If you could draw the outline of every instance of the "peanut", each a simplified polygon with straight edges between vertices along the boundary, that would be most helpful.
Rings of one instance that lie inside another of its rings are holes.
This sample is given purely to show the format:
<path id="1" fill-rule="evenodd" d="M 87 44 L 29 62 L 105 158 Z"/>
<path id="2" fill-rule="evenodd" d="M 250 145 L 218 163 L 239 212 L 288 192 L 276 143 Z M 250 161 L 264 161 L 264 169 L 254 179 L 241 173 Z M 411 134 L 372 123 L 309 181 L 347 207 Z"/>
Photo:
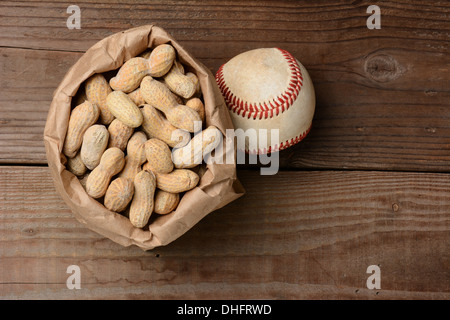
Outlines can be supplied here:
<path id="1" fill-rule="evenodd" d="M 186 102 L 186 106 L 194 110 L 198 113 L 200 117 L 202 122 L 206 121 L 205 120 L 205 108 L 203 103 L 199 98 L 195 97 L 190 99 Z"/>
<path id="2" fill-rule="evenodd" d="M 67 159 L 67 163 L 66 165 L 67 169 L 75 175 L 77 176 L 81 176 L 85 174 L 87 170 L 87 169 L 83 162 L 81 158 L 80 152 L 78 152 L 75 157 Z"/>
<path id="3" fill-rule="evenodd" d="M 157 138 L 163 141 L 171 147 L 175 147 L 176 146 L 180 147 L 188 143 L 190 139 L 190 135 L 187 131 L 179 129 L 170 124 L 166 118 L 161 114 L 161 112 L 150 105 L 143 105 L 145 106 L 141 109 L 143 116 L 142 130 L 151 138 Z"/>
<path id="4" fill-rule="evenodd" d="M 197 128 L 201 128 L 202 122 L 199 114 L 194 110 L 184 105 L 178 105 L 170 109 L 165 113 L 167 120 L 173 125 L 178 128 L 185 130 L 189 132 L 195 132 Z"/>
<path id="5" fill-rule="evenodd" d="M 109 109 L 114 116 L 126 125 L 132 128 L 138 127 L 142 124 L 143 118 L 139 108 L 134 103 L 128 96 L 128 95 L 121 91 L 112 91 L 107 97 L 107 104 Z"/>
<path id="6" fill-rule="evenodd" d="M 99 108 L 100 113 L 99 118 L 101 124 L 109 125 L 113 121 L 114 117 L 109 110 L 106 103 L 106 98 L 112 90 L 104 76 L 101 74 L 95 74 L 86 81 L 85 86 L 85 90 L 87 99 L 91 102 L 96 104 Z"/>
<path id="7" fill-rule="evenodd" d="M 149 74 L 153 77 L 160 77 L 166 74 L 170 69 L 175 59 L 175 54 L 176 56 L 175 50 L 171 45 L 167 44 L 162 44 L 153 49 L 148 59 L 149 67 L 150 71 Z"/>
<path id="8" fill-rule="evenodd" d="M 128 143 L 127 148 L 127 155 L 125 158 L 125 165 L 123 169 L 120 173 L 119 177 L 125 178 L 133 180 L 137 173 L 142 170 L 141 166 L 146 160 L 145 147 L 144 147 L 147 137 L 145 133 L 140 131 L 138 131 L 133 134 Z"/>
<path id="9" fill-rule="evenodd" d="M 85 174 L 79 177 L 79 179 L 80 183 L 84 190 L 86 190 L 86 183 L 88 178 L 90 174 L 90 172 L 86 172 Z"/>
<path id="10" fill-rule="evenodd" d="M 86 182 L 86 190 L 89 195 L 94 198 L 100 198 L 105 194 L 112 177 L 121 171 L 123 167 L 125 162 L 124 157 L 124 153 L 119 149 L 114 147 L 106 150 L 101 157 L 100 164 L 90 173 Z"/>
<path id="11" fill-rule="evenodd" d="M 185 72 L 183 64 L 177 60 L 176 61 L 175 59 L 174 64 L 178 69 L 180 73 L 185 74 Z"/>
<path id="12" fill-rule="evenodd" d="M 141 171 L 135 176 L 134 181 L 134 195 L 131 204 L 129 214 L 129 218 L 132 225 L 138 228 L 142 228 L 147 224 L 152 212 L 154 208 L 154 195 L 156 187 L 156 183 L 154 174 L 150 172 L 146 171 Z"/>
<path id="13" fill-rule="evenodd" d="M 160 82 L 156 80 L 151 77 L 147 76 L 142 80 L 140 88 L 141 94 L 145 101 L 149 104 L 162 111 L 166 110 L 179 104 L 175 96 L 164 83 Z"/>
<path id="14" fill-rule="evenodd" d="M 211 126 L 204 130 L 200 133 L 196 134 L 188 144 L 182 148 L 174 149 L 172 153 L 172 159 L 174 164 L 176 168 L 192 168 L 196 166 L 202 162 L 203 158 L 211 153 L 219 144 L 222 140 L 222 133 L 215 126 Z"/>
<path id="15" fill-rule="evenodd" d="M 156 138 L 153 138 L 148 140 L 145 144 L 145 152 L 147 160 L 148 161 L 145 165 L 144 170 L 161 173 L 170 173 L 173 169 L 173 164 L 171 158 L 171 151 L 166 143 Z"/>
<path id="16" fill-rule="evenodd" d="M 80 152 L 80 155 L 83 162 L 88 169 L 92 170 L 100 163 L 100 159 L 103 153 L 107 147 L 109 137 L 109 133 L 105 126 L 97 124 L 88 128 L 83 136 L 83 140 Z"/>
<path id="17" fill-rule="evenodd" d="M 161 173 L 155 173 L 156 177 L 156 184 L 158 188 L 167 192 L 174 193 L 178 193 L 190 190 L 198 184 L 199 180 L 199 176 L 194 172 L 190 170 L 186 169 L 176 169 L 170 173 L 165 174 Z"/>
<path id="18" fill-rule="evenodd" d="M 92 103 L 86 100 L 85 102 L 75 107 L 72 111 L 70 115 L 67 131 L 63 147 L 63 153 L 69 158 L 74 157 L 81 146 L 84 133 L 88 128 L 96 122 L 99 116 L 99 109 L 97 105 Z"/>
<path id="19" fill-rule="evenodd" d="M 184 100 L 179 96 L 175 94 L 173 94 L 173 95 L 176 100 L 178 105 L 182 105 L 184 104 L 185 98 Z M 161 83 L 163 83 L 162 80 Z"/>
<path id="20" fill-rule="evenodd" d="M 134 184 L 132 180 L 119 177 L 112 181 L 107 190 L 105 195 L 104 202 L 105 207 L 112 211 L 121 212 L 125 210 L 125 209 L 132 199 L 134 192 Z"/>
<path id="21" fill-rule="evenodd" d="M 200 83 L 198 78 L 194 73 L 190 72 L 188 72 L 187 74 L 186 72 L 186 76 L 193 82 L 195 87 L 194 96 L 200 96 L 201 92 L 201 90 Z"/>
<path id="22" fill-rule="evenodd" d="M 179 105 L 171 92 L 164 84 L 157 81 L 150 77 L 146 77 L 142 80 L 141 87 L 141 94 L 146 102 L 164 113 L 167 119 L 173 126 L 191 132 L 195 132 L 195 122 L 201 122 L 200 115 L 190 108 L 183 105 Z"/>
<path id="23" fill-rule="evenodd" d="M 145 76 L 149 74 L 149 62 L 147 59 L 139 57 L 135 57 L 125 62 L 119 70 L 116 76 L 111 79 L 109 83 L 112 89 L 118 91 L 122 91 L 128 93 L 138 88 L 141 81 Z"/>
<path id="24" fill-rule="evenodd" d="M 156 192 L 154 202 L 154 212 L 158 214 L 166 214 L 171 212 L 174 211 L 178 204 L 180 199 L 180 197 L 178 193 L 171 193 L 161 190 L 158 189 Z"/>
<path id="25" fill-rule="evenodd" d="M 116 147 L 124 151 L 127 145 L 128 141 L 132 135 L 134 131 L 131 127 L 125 125 L 118 119 L 114 119 L 111 123 L 108 128 L 109 136 L 108 148 Z"/>
<path id="26" fill-rule="evenodd" d="M 196 90 L 196 87 L 194 83 L 188 76 L 181 73 L 176 65 L 173 65 L 169 71 L 164 77 L 164 82 L 171 91 L 176 94 L 186 99 L 191 98 L 194 94 Z"/>
<path id="27" fill-rule="evenodd" d="M 128 94 L 128 95 L 133 102 L 138 106 L 139 106 L 146 103 L 142 96 L 140 90 L 140 88 L 137 88 L 137 89 L 129 93 Z"/>

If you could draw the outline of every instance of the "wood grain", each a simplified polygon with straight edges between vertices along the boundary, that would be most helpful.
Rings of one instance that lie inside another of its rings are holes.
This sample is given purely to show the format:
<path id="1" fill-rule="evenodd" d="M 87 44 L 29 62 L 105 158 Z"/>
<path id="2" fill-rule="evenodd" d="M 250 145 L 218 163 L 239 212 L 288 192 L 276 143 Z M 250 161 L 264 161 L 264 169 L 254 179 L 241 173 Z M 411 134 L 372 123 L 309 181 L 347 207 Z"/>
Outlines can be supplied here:
<path id="1" fill-rule="evenodd" d="M 369 31 L 365 24 L 368 16 L 365 12 L 368 5 L 365 1 L 346 4 L 336 1 L 325 1 L 315 5 L 299 1 L 239 1 L 227 2 L 129 1 L 77 2 L 82 10 L 82 29 L 69 31 L 65 24 L 67 3 L 59 1 L 46 2 L 36 1 L 2 1 L 0 5 L 2 12 L 0 44 L 0 70 L 3 74 L 0 103 L 0 163 L 46 163 L 42 139 L 46 116 L 53 92 L 69 68 L 83 52 L 96 42 L 113 33 L 142 24 L 153 23 L 166 29 L 190 52 L 215 73 L 219 66 L 238 53 L 258 47 L 280 46 L 294 54 L 309 70 L 316 89 L 317 105 L 312 131 L 304 142 L 279 154 L 282 168 L 361 169 L 449 172 L 450 159 L 450 97 L 448 76 L 450 65 L 448 26 L 445 22 L 450 9 L 442 2 L 387 2 L 382 5 L 382 29 Z"/>
<path id="2" fill-rule="evenodd" d="M 5 48 L 0 48 L 0 70 L 2 74 L 0 90 L 0 163 L 46 163 L 46 158 L 43 138 L 43 134 L 48 111 L 54 92 L 65 74 L 71 66 L 82 54 L 76 53 Z"/>
<path id="3" fill-rule="evenodd" d="M 0 242 L 0 298 L 61 299 L 117 299 L 204 299 L 215 298 L 323 299 L 444 299 L 450 298 L 449 268 L 450 182 L 448 174 L 314 171 L 308 172 L 284 172 L 274 176 L 261 176 L 255 171 L 240 171 L 239 176 L 247 191 L 245 196 L 222 209 L 212 213 L 184 235 L 169 245 L 146 252 L 135 247 L 125 248 L 85 228 L 73 218 L 66 205 L 56 193 L 47 167 L 0 167 Z M 81 266 L 81 290 L 70 290 L 66 288 L 67 267 L 73 264 Z M 366 270 L 369 265 L 379 265 L 381 270 L 381 290 L 366 289 Z"/>
<path id="4" fill-rule="evenodd" d="M 60 0 L 0 1 L 0 4 L 0 278 L 0 299 L 366 299 L 450 299 L 450 223 L 450 106 L 449 3 L 442 1 L 384 1 L 376 4 L 381 7 L 381 30 L 369 30 L 366 25 L 368 1 L 243 1 L 198 1 L 76 0 L 81 9 L 81 30 L 69 30 L 66 26 L 68 3 Z M 317 104 L 312 131 L 302 143 L 279 153 L 282 172 L 274 176 L 260 176 L 254 165 L 239 165 L 239 177 L 248 192 L 244 197 L 209 215 L 180 238 L 169 245 L 147 252 L 135 247 L 125 248 L 91 231 L 78 222 L 56 192 L 47 167 L 43 140 L 43 131 L 52 94 L 68 70 L 90 46 L 108 35 L 145 24 L 154 24 L 164 28 L 213 73 L 230 58 L 247 50 L 263 47 L 280 47 L 289 51 L 306 66 L 314 82 Z M 67 267 L 73 264 L 81 267 L 81 290 L 66 289 Z M 381 270 L 381 290 L 366 289 L 368 265 L 378 265 Z"/>
<path id="5" fill-rule="evenodd" d="M 348 42 L 357 39 L 374 40 L 378 42 L 384 38 L 389 41 L 398 41 L 399 36 L 412 44 L 425 40 L 431 41 L 435 48 L 446 51 L 445 43 L 448 39 L 446 24 L 449 5 L 441 1 L 386 2 L 382 4 L 383 26 L 377 33 L 370 32 L 366 27 L 368 0 L 345 4 L 341 1 L 323 1 L 319 4 L 312 4 L 305 1 L 183 1 L 95 1 L 76 1 L 82 12 L 82 24 L 80 30 L 69 30 L 66 26 L 66 21 L 69 16 L 66 12 L 68 5 L 62 1 L 34 1 L 2 1 L 3 22 L 1 28 L 3 36 L 0 45 L 31 48 L 57 50 L 84 51 L 97 41 L 115 32 L 145 24 L 156 24 L 166 29 L 181 41 L 212 41 L 216 43 L 226 43 L 229 50 L 233 50 L 234 44 L 258 42 L 285 43 L 291 45 L 298 43 L 312 43 L 316 44 L 340 41 Z M 333 56 L 337 57 L 341 53 L 335 52 Z"/>

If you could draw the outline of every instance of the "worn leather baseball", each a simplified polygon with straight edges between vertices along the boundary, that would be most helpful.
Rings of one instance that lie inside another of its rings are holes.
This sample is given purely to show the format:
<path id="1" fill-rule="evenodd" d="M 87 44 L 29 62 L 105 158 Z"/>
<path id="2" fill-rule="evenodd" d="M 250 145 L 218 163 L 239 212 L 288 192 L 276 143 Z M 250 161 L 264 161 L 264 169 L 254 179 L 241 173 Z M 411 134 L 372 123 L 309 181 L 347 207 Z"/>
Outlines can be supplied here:
<path id="1" fill-rule="evenodd" d="M 245 151 L 252 154 L 264 154 L 285 149 L 301 141 L 308 133 L 311 127 L 315 106 L 315 94 L 313 84 L 307 71 L 303 65 L 287 51 L 279 48 L 262 48 L 252 50 L 239 54 L 220 67 L 216 75 L 216 81 L 223 95 L 231 116 L 235 129 L 241 129 L 245 132 L 249 129 L 267 129 L 267 147 L 260 145 L 258 136 L 258 144 L 249 144 L 248 138 L 245 143 Z M 271 141 L 271 129 L 279 129 L 279 141 Z"/>

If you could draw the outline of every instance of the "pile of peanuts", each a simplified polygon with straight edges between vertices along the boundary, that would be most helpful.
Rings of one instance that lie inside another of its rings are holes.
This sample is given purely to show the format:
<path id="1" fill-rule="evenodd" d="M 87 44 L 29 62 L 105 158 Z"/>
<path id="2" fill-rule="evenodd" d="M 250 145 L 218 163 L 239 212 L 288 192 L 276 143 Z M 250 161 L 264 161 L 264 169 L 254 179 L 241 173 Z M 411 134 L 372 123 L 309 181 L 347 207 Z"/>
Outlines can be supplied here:
<path id="1" fill-rule="evenodd" d="M 200 179 L 198 173 L 194 171 L 205 154 L 215 149 L 221 140 L 221 133 L 214 125 L 205 129 L 205 110 L 198 78 L 193 72 L 185 72 L 185 68 L 178 58 L 175 48 L 169 44 L 162 44 L 126 61 L 119 69 L 116 75 L 108 81 L 104 74 L 95 74 L 85 81 L 83 94 L 77 105 L 71 110 L 67 132 L 62 151 L 67 159 L 66 168 L 79 178 L 88 195 L 100 202 L 109 210 L 126 215 L 134 227 L 141 228 L 146 226 L 152 213 L 163 215 L 172 212 L 176 209 L 183 194 L 197 185 Z"/>

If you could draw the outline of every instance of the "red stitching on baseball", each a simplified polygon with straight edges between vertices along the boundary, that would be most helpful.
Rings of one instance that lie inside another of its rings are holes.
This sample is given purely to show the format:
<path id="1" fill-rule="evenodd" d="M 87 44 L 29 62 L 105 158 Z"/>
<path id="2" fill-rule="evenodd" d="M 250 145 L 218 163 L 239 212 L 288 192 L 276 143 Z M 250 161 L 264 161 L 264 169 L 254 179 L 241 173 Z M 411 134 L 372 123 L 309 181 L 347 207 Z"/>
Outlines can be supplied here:
<path id="1" fill-rule="evenodd" d="M 227 107 L 234 113 L 240 114 L 244 117 L 256 119 L 271 118 L 275 115 L 279 115 L 281 109 L 281 113 L 289 109 L 289 108 L 297 98 L 303 84 L 303 79 L 300 67 L 294 57 L 290 53 L 283 49 L 277 48 L 286 60 L 292 73 L 287 89 L 272 101 L 264 101 L 262 106 L 261 103 L 250 102 L 248 107 L 247 102 L 242 101 L 231 92 L 225 82 L 223 74 L 223 69 L 225 64 L 220 67 L 216 74 L 216 81 L 225 99 Z"/>
<path id="2" fill-rule="evenodd" d="M 274 146 L 269 146 L 269 148 L 267 152 L 266 153 L 266 148 L 260 149 L 256 149 L 248 150 L 244 151 L 249 154 L 263 154 L 280 151 L 299 143 L 301 141 L 305 138 L 310 131 L 312 124 L 308 129 L 299 135 L 291 139 L 281 143 Z"/>

